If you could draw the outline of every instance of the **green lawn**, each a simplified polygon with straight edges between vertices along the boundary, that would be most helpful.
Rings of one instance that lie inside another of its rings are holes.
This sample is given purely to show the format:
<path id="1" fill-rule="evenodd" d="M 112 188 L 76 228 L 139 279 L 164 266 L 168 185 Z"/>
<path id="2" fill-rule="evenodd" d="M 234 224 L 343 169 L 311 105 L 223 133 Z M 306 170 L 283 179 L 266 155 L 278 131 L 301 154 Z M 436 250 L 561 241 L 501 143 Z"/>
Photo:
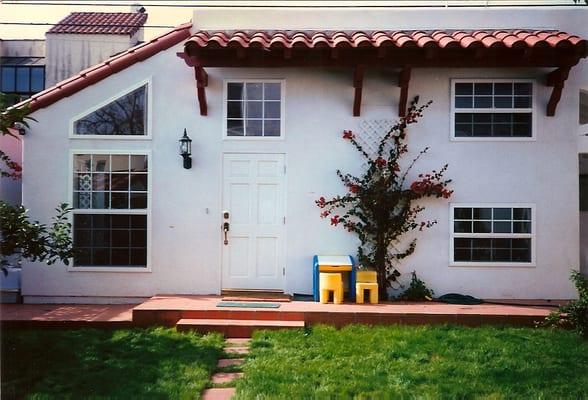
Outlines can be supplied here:
<path id="1" fill-rule="evenodd" d="M 396 399 L 411 398 L 436 399 L 583 399 L 588 398 L 588 342 L 571 332 L 520 328 L 470 328 L 450 326 L 432 327 L 391 326 L 387 327 L 350 326 L 341 330 L 325 327 L 315 327 L 307 330 L 259 332 L 254 337 L 250 359 L 244 366 L 245 378 L 238 383 L 237 394 L 240 399 L 281 398 L 286 399 L 329 398 Z"/>
<path id="2" fill-rule="evenodd" d="M 41 399 L 198 399 L 222 351 L 223 341 L 220 335 L 202 335 L 187 333 L 178 333 L 173 329 L 156 328 L 151 329 L 95 330 L 8 330 L 2 332 L 2 360 L 1 387 L 3 399 L 22 398 Z"/>

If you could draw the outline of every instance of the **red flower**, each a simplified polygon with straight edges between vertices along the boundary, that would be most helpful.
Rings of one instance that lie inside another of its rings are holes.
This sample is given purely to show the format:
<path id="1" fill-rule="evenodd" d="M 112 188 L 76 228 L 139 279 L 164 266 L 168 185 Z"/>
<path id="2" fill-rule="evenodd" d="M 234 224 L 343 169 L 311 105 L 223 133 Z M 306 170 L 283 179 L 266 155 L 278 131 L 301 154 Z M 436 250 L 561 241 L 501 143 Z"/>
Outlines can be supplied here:
<path id="1" fill-rule="evenodd" d="M 326 210 L 324 211 L 320 214 L 321 219 L 322 218 L 326 218 L 330 213 L 330 211 Z"/>
<path id="2" fill-rule="evenodd" d="M 335 216 L 331 218 L 331 225 L 337 226 L 340 221 L 339 216 L 340 215 L 335 215 Z"/>
<path id="3" fill-rule="evenodd" d="M 387 165 L 387 161 L 383 158 L 382 157 L 378 157 L 375 161 L 375 164 L 379 167 L 381 168 L 386 166 Z"/>
<path id="4" fill-rule="evenodd" d="M 343 138 L 349 140 L 353 139 L 354 137 L 354 135 L 352 131 L 350 130 L 345 130 L 343 133 Z"/>
<path id="5" fill-rule="evenodd" d="M 350 186 L 349 184 L 349 189 L 351 193 L 358 193 L 359 189 L 360 189 L 358 185 L 352 184 Z"/>
<path id="6" fill-rule="evenodd" d="M 319 199 L 315 201 L 318 207 L 323 208 L 325 206 L 326 202 L 325 198 L 324 197 L 320 197 Z"/>

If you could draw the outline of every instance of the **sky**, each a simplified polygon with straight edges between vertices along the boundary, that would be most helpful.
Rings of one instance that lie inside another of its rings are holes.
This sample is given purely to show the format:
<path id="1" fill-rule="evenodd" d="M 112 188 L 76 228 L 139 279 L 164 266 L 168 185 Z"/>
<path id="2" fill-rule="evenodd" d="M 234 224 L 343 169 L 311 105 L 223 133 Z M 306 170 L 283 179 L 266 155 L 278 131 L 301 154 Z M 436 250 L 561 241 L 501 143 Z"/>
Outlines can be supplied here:
<path id="1" fill-rule="evenodd" d="M 444 5 L 448 3 L 473 4 L 483 5 L 488 2 L 493 5 L 508 4 L 573 4 L 573 0 L 417 0 L 408 1 L 400 0 L 353 0 L 340 1 L 334 0 L 312 1 L 286 1 L 258 0 L 254 1 L 240 0 L 209 0 L 205 1 L 187 0 L 81 0 L 0 0 L 0 35 L 0 39 L 43 39 L 45 31 L 51 26 L 23 26 L 3 25 L 1 22 L 23 22 L 56 23 L 70 13 L 76 11 L 111 12 L 130 12 L 132 3 L 140 3 L 146 8 L 148 15 L 147 25 L 167 25 L 176 26 L 192 19 L 193 9 L 189 6 L 201 4 L 212 5 L 216 6 L 229 4 L 238 5 L 259 4 L 285 6 L 310 4 L 332 6 L 341 4 L 384 5 L 395 4 Z M 168 28 L 145 28 L 144 40 L 148 40 L 170 29 Z M 180 4 L 185 7 L 159 7 L 152 4 Z M 60 3 L 60 5 L 26 4 L 33 2 L 41 2 Z M 85 3 L 90 5 L 71 5 L 71 3 Z M 105 3 L 117 5 L 101 6 L 95 5 Z"/>
<path id="2" fill-rule="evenodd" d="M 118 3 L 122 5 L 115 7 L 111 6 L 103 7 L 92 6 L 50 5 L 17 5 L 0 3 L 0 22 L 26 22 L 55 23 L 74 11 L 111 12 L 131 12 L 130 2 L 114 0 L 108 3 Z M 176 26 L 192 19 L 193 10 L 189 8 L 178 8 L 150 7 L 145 5 L 148 15 L 147 25 L 169 25 Z M 0 25 L 0 39 L 43 39 L 46 32 L 51 26 L 20 26 Z M 170 29 L 168 28 L 146 28 L 144 37 L 146 41 Z M 84 1 L 71 1 L 79 4 Z"/>

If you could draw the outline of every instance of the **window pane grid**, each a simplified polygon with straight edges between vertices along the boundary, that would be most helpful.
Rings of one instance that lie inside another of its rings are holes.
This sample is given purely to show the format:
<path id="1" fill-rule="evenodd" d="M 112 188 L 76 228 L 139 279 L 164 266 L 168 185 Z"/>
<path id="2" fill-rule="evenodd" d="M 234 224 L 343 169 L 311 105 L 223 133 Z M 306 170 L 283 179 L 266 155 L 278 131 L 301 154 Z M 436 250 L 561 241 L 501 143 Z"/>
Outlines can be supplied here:
<path id="1" fill-rule="evenodd" d="M 465 238 L 454 238 L 454 261 L 461 262 L 514 262 L 527 263 L 531 262 L 531 238 L 473 238 L 469 239 Z"/>
<path id="2" fill-rule="evenodd" d="M 45 81 L 45 67 L 41 66 L 23 66 L 5 65 L 0 68 L 0 91 L 4 93 L 16 94 L 20 95 L 20 99 L 25 99 L 44 89 Z"/>
<path id="3" fill-rule="evenodd" d="M 147 209 L 148 180 L 147 159 L 145 155 L 109 155 L 87 154 L 76 154 L 74 160 L 73 207 L 79 209 Z"/>
<path id="4" fill-rule="evenodd" d="M 454 88 L 454 137 L 532 137 L 532 98 L 533 92 L 532 83 L 528 82 L 456 82 Z"/>
<path id="5" fill-rule="evenodd" d="M 74 266 L 106 266 L 129 267 L 146 267 L 147 226 L 146 215 L 138 215 L 116 214 L 109 215 L 93 214 L 74 214 L 74 245 L 76 249 L 76 254 L 74 258 Z"/>
<path id="6" fill-rule="evenodd" d="M 227 136 L 262 137 L 277 137 L 281 135 L 281 83 L 257 82 L 229 82 L 227 86 Z"/>
<path id="7" fill-rule="evenodd" d="M 453 212 L 453 262 L 503 262 L 526 263 L 531 263 L 532 219 L 531 209 L 524 207 L 454 207 Z"/>

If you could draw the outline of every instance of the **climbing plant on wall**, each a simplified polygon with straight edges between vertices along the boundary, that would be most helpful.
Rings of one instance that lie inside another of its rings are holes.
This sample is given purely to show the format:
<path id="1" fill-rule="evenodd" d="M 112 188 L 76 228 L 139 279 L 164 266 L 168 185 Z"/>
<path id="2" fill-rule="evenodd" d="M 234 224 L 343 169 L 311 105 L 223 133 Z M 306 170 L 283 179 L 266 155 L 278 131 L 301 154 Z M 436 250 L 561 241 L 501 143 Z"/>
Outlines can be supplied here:
<path id="1" fill-rule="evenodd" d="M 316 202 L 317 206 L 322 209 L 321 218 L 330 218 L 331 225 L 342 227 L 358 236 L 360 243 L 357 253 L 359 265 L 364 268 L 377 271 L 380 298 L 387 298 L 387 289 L 400 277 L 399 262 L 414 252 L 416 247 L 416 238 L 412 240 L 401 249 L 403 236 L 410 231 L 427 229 L 436 224 L 435 220 L 419 220 L 418 215 L 426 208 L 416 203 L 421 198 L 437 198 L 448 199 L 454 192 L 447 187 L 452 180 L 443 178 L 449 165 L 445 165 L 440 169 L 418 175 L 418 179 L 408 183 L 409 173 L 420 158 L 429 151 L 428 147 L 421 150 L 403 170 L 401 160 L 409 151 L 406 143 L 407 127 L 418 122 L 424 111 L 432 103 L 420 104 L 415 96 L 408 109 L 405 117 L 400 118 L 380 140 L 375 154 L 370 155 L 358 141 L 354 133 L 349 130 L 343 131 L 343 139 L 348 141 L 362 156 L 366 162 L 365 170 L 357 177 L 337 170 L 337 174 L 347 189 L 347 193 L 328 200 L 321 196 Z"/>

